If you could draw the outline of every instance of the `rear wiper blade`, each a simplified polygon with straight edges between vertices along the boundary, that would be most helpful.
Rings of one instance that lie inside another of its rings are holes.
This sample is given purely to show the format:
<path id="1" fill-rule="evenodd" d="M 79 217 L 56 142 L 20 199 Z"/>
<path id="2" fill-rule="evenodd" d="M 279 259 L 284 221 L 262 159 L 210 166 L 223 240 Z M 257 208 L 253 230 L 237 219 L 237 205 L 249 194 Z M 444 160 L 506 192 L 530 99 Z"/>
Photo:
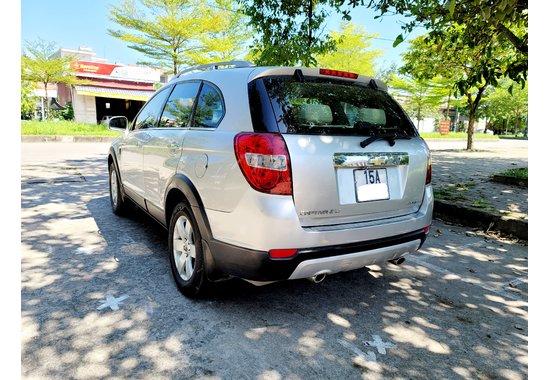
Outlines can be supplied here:
<path id="1" fill-rule="evenodd" d="M 381 135 L 373 136 L 369 137 L 360 143 L 360 147 L 364 148 L 370 144 L 375 141 L 384 140 L 388 141 L 388 142 L 390 146 L 394 146 L 395 144 L 395 140 L 399 139 L 403 139 L 410 140 L 411 138 L 410 136 L 393 134 L 383 134 Z"/>

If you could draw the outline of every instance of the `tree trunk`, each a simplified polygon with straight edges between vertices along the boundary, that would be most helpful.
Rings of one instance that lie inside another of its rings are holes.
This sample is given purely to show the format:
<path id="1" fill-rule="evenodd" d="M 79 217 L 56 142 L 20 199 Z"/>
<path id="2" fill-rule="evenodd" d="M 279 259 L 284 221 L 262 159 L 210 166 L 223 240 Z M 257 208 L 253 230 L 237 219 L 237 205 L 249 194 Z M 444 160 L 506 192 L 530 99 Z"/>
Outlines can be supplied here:
<path id="1" fill-rule="evenodd" d="M 420 119 L 421 115 L 420 112 L 420 108 L 417 113 L 417 129 L 419 132 L 420 124 Z"/>
<path id="2" fill-rule="evenodd" d="M 483 92 L 486 86 L 482 86 L 484 87 L 479 88 L 474 100 L 471 93 L 467 93 L 468 102 L 470 110 L 469 111 L 469 115 L 467 135 L 467 150 L 469 151 L 473 150 L 473 139 L 475 118 L 475 114 L 479 105 Z"/>
<path id="3" fill-rule="evenodd" d="M 173 52 L 172 56 L 173 66 L 173 71 L 174 75 L 177 75 L 179 71 L 177 55 L 177 47 L 175 46 L 173 46 Z M 175 45 L 175 42 L 174 43 Z"/>
<path id="4" fill-rule="evenodd" d="M 467 150 L 469 151 L 473 150 L 473 137 L 474 131 L 475 115 L 475 111 L 474 107 L 470 107 L 468 124 L 467 135 Z"/>
<path id="5" fill-rule="evenodd" d="M 308 51 L 307 62 L 305 62 L 305 66 L 307 67 L 311 66 L 310 65 L 311 50 L 313 41 L 312 27 L 313 7 L 313 0 L 310 0 L 308 6 Z"/>
<path id="6" fill-rule="evenodd" d="M 46 119 L 49 119 L 50 115 L 50 108 L 48 94 L 48 90 L 47 88 L 48 82 L 44 82 L 45 94 L 46 108 L 45 112 L 46 111 L 45 115 Z"/>
<path id="7" fill-rule="evenodd" d="M 450 120 L 449 115 L 450 99 L 451 95 L 451 91 L 449 91 L 448 98 L 447 97 L 447 102 L 445 116 L 445 120 Z"/>

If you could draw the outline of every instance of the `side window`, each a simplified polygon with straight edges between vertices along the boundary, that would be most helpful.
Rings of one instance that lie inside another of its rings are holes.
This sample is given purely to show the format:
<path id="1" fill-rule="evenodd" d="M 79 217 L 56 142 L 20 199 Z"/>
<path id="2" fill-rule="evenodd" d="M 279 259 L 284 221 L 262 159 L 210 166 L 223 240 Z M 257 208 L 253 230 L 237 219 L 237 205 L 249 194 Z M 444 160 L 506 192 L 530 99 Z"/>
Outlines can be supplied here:
<path id="1" fill-rule="evenodd" d="M 206 83 L 204 83 L 200 93 L 196 111 L 195 113 L 193 127 L 202 128 L 216 128 L 224 115 L 224 111 L 223 102 L 220 93 L 212 86 Z"/>
<path id="2" fill-rule="evenodd" d="M 137 117 L 134 124 L 134 129 L 136 130 L 150 128 L 154 128 L 155 126 L 167 96 L 168 96 L 169 92 L 166 88 L 153 96 L 140 112 Z"/>
<path id="3" fill-rule="evenodd" d="M 160 128 L 181 127 L 188 127 L 190 121 L 194 103 L 200 84 L 199 82 L 189 82 L 187 83 L 181 83 L 176 85 L 170 96 L 162 114 L 159 125 Z"/>

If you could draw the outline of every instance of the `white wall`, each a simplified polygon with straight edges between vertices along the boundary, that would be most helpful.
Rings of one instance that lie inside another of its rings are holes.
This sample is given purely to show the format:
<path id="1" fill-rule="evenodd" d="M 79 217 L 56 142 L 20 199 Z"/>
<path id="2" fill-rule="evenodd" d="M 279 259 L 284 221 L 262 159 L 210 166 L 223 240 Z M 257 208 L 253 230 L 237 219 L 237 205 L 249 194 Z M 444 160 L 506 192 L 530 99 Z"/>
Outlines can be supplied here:
<path id="1" fill-rule="evenodd" d="M 418 131 L 421 132 L 431 132 L 435 131 L 435 119 L 433 118 L 426 118 L 420 121 L 419 126 L 416 118 L 411 118 L 411 120 L 416 128 L 418 124 Z"/>
<path id="2" fill-rule="evenodd" d="M 96 108 L 95 97 L 89 96 L 77 95 L 75 90 L 73 93 L 73 105 L 75 120 L 76 122 L 97 124 L 96 113 Z"/>

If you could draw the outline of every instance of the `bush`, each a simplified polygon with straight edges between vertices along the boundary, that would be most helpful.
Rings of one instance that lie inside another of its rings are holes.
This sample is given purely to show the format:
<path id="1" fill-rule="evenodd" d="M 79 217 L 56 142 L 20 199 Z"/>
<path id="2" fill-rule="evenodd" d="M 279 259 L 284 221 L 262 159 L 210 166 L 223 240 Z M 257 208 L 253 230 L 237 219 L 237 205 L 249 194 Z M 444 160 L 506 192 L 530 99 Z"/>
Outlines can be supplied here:
<path id="1" fill-rule="evenodd" d="M 74 110 L 71 102 L 68 102 L 65 107 L 64 109 L 60 110 L 53 111 L 51 112 L 52 118 L 56 118 L 62 120 L 69 120 L 69 121 L 74 119 Z"/>

